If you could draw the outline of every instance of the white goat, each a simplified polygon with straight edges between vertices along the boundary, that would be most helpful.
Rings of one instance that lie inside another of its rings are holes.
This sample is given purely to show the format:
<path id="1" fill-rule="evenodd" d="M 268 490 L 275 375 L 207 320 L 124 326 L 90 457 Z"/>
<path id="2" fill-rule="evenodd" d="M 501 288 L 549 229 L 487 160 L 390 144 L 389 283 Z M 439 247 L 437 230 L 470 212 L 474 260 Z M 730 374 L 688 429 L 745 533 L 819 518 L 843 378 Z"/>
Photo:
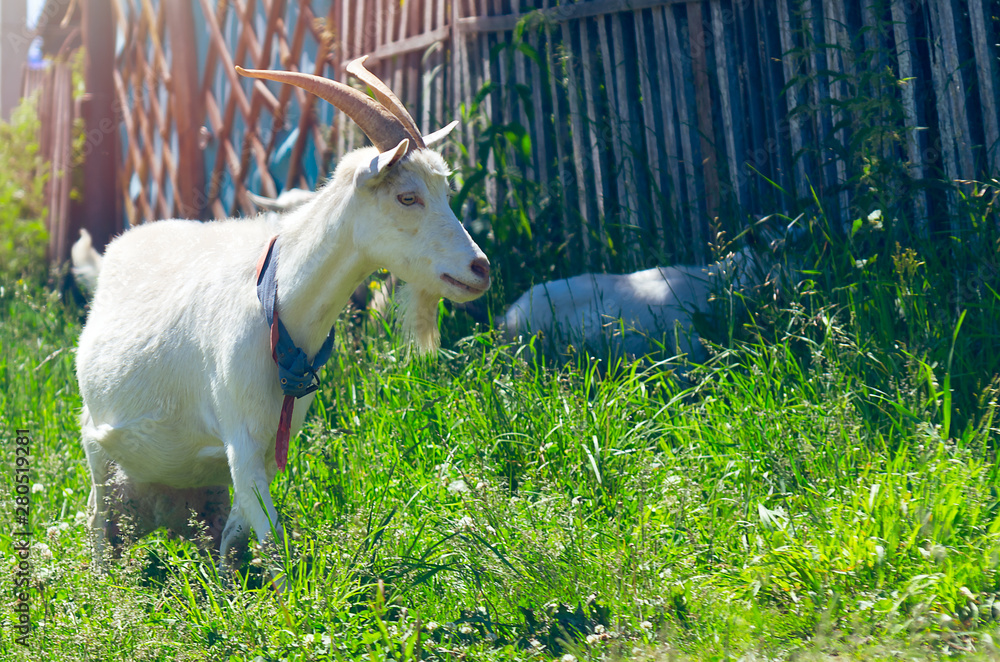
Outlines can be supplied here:
<path id="1" fill-rule="evenodd" d="M 403 320 L 419 350 L 430 351 L 437 345 L 437 301 L 442 296 L 461 303 L 482 295 L 490 285 L 489 262 L 448 206 L 449 167 L 439 154 L 430 150 L 400 101 L 357 60 L 347 68 L 373 90 L 379 102 L 348 86 L 304 73 L 238 70 L 242 75 L 294 84 L 334 104 L 361 127 L 376 146 L 356 150 L 342 159 L 332 178 L 310 201 L 288 212 L 204 223 L 172 219 L 134 227 L 108 245 L 89 317 L 78 344 L 77 371 L 82 399 L 82 441 L 93 477 L 90 504 L 96 556 L 102 558 L 108 537 L 118 537 L 117 519 L 124 513 L 135 519 L 137 536 L 161 525 L 185 534 L 187 515 L 193 510 L 208 528 L 225 563 L 228 551 L 247 542 L 251 526 L 262 542 L 279 524 L 268 486 L 280 468 L 275 449 L 281 420 L 292 437 L 301 427 L 313 395 L 305 395 L 287 418 L 271 341 L 272 333 L 257 294 L 258 270 L 275 235 L 281 240 L 274 273 L 280 320 L 308 363 L 325 347 L 332 326 L 357 285 L 379 267 L 386 266 L 408 282 L 409 296 Z M 427 142 L 443 136 L 454 124 L 426 137 Z M 233 486 L 231 511 L 227 492 Z"/>
<path id="2" fill-rule="evenodd" d="M 710 295 L 730 283 L 738 290 L 759 281 L 756 262 L 748 249 L 711 265 L 658 267 L 627 274 L 587 274 L 540 284 L 531 288 L 512 304 L 498 324 L 509 339 L 541 332 L 542 340 L 558 348 L 573 346 L 602 357 L 640 357 L 663 348 L 696 363 L 708 357 L 694 327 L 695 314 L 711 314 Z"/>
<path id="3" fill-rule="evenodd" d="M 248 191 L 248 196 L 257 208 L 266 211 L 287 212 L 299 207 L 313 200 L 316 196 L 318 192 L 294 188 L 283 192 L 275 198 L 258 195 Z"/>
<path id="4" fill-rule="evenodd" d="M 92 295 L 95 290 L 102 263 L 102 256 L 94 249 L 91 234 L 85 229 L 80 229 L 80 236 L 71 248 L 72 273 L 81 290 L 88 295 Z"/>

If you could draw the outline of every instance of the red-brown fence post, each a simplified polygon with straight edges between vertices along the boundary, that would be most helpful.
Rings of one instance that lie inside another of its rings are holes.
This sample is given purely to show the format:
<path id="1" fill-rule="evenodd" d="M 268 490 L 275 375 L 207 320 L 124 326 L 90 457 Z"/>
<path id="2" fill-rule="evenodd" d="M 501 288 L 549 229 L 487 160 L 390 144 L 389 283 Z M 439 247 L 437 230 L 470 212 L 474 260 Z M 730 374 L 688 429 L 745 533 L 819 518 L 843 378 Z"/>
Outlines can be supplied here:
<path id="1" fill-rule="evenodd" d="M 64 242 L 64 254 L 54 257 L 60 261 L 68 259 L 68 250 L 81 224 L 86 226 L 93 238 L 95 248 L 101 251 L 106 244 L 121 228 L 117 207 L 117 175 L 119 118 L 116 110 L 113 78 L 115 33 L 110 0 L 91 0 L 81 4 L 83 12 L 83 42 L 85 50 L 85 80 L 87 95 L 82 107 L 86 134 L 82 152 L 83 182 L 82 219 L 71 219 L 68 227 L 69 241 Z"/>
<path id="2" fill-rule="evenodd" d="M 178 143 L 176 182 L 180 199 L 176 201 L 176 209 L 179 216 L 185 218 L 202 218 L 208 209 L 208 193 L 205 180 L 203 155 L 199 145 L 200 129 L 204 116 L 199 80 L 199 65 L 192 6 L 191 2 L 180 2 L 171 5 L 166 15 L 172 54 L 172 77 L 171 102 Z"/>

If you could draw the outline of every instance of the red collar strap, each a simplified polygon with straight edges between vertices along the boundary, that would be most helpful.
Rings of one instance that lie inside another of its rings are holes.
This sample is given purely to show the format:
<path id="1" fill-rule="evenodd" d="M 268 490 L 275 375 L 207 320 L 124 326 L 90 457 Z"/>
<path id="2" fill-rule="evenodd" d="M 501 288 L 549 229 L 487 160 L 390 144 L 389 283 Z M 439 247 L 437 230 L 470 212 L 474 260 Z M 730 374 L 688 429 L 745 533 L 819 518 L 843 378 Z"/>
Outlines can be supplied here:
<path id="1" fill-rule="evenodd" d="M 278 367 L 278 375 L 284 396 L 275 443 L 275 458 L 279 471 L 283 471 L 287 461 L 291 422 L 295 399 L 313 392 L 318 388 L 317 373 L 329 358 L 333 348 L 334 332 L 332 328 L 322 346 L 310 364 L 304 351 L 295 345 L 283 323 L 279 320 L 278 309 L 276 275 L 278 255 L 278 236 L 273 236 L 257 264 L 257 293 L 264 310 L 265 318 L 269 325 L 272 357 Z"/>

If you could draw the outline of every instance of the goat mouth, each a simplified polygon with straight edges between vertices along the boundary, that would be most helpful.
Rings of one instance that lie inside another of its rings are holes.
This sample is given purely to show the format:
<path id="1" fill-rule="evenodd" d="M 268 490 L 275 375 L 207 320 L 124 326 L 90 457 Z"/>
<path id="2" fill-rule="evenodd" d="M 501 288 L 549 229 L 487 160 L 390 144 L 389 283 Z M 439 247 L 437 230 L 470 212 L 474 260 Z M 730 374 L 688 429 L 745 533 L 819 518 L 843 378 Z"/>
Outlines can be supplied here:
<path id="1" fill-rule="evenodd" d="M 488 289 L 488 285 L 485 287 L 481 287 L 473 286 L 456 279 L 448 274 L 442 274 L 441 279 L 450 284 L 466 292 L 475 296 L 478 296 L 482 294 Z"/>

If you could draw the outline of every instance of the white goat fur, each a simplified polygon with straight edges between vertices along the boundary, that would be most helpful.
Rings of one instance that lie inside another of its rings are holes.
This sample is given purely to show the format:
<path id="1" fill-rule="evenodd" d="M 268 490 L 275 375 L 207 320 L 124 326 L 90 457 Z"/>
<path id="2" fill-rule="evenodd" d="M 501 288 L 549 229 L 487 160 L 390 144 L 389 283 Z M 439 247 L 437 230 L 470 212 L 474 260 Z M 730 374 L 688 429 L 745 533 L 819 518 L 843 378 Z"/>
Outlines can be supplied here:
<path id="1" fill-rule="evenodd" d="M 94 249 L 91 234 L 85 229 L 80 229 L 80 236 L 71 248 L 72 273 L 81 290 L 91 295 L 95 290 L 102 263 L 102 256 Z"/>
<path id="2" fill-rule="evenodd" d="M 287 212 L 311 201 L 316 196 L 316 192 L 297 188 L 294 188 L 283 192 L 275 198 L 258 195 L 248 191 L 248 196 L 258 209 L 269 211 Z"/>
<path id="3" fill-rule="evenodd" d="M 694 315 L 710 313 L 710 297 L 727 283 L 739 290 L 758 281 L 755 260 L 748 249 L 711 265 L 658 267 L 627 274 L 585 274 L 535 285 L 512 304 L 499 325 L 510 339 L 540 332 L 544 340 L 558 347 L 573 346 L 603 357 L 638 357 L 657 351 L 661 346 L 694 362 L 702 362 L 707 356 L 694 327 Z"/>
<path id="4" fill-rule="evenodd" d="M 276 473 L 275 438 L 283 397 L 269 343 L 269 332 L 256 291 L 255 269 L 271 235 L 281 236 L 277 273 L 279 313 L 293 340 L 311 357 L 316 354 L 356 285 L 383 265 L 408 282 L 414 302 L 411 333 L 421 351 L 433 350 L 437 331 L 428 329 L 426 308 L 435 311 L 441 295 L 460 302 L 476 298 L 489 287 L 488 261 L 448 207 L 448 167 L 440 155 L 426 148 L 406 154 L 406 141 L 382 155 L 374 147 L 359 149 L 343 158 L 332 179 L 312 200 L 286 213 L 205 223 L 177 220 L 161 221 L 133 228 L 108 245 L 89 318 L 78 345 L 77 370 L 83 400 L 82 439 L 94 480 L 90 501 L 96 555 L 102 556 L 106 537 L 115 533 L 116 521 L 108 519 L 106 496 L 119 500 L 120 512 L 138 518 L 137 534 L 162 526 L 182 532 L 190 509 L 203 515 L 222 555 L 246 541 L 251 526 L 263 542 L 272 524 L 281 531 L 268 486 Z M 313 395 L 296 400 L 291 436 L 301 428 Z M 229 506 L 226 484 L 233 484 L 233 504 L 223 531 L 218 530 Z M 421 202 L 405 207 L 397 195 L 415 192 Z M 186 507 L 172 509 L 162 504 L 182 501 Z"/>
<path id="5" fill-rule="evenodd" d="M 395 276 L 389 275 L 378 287 L 373 289 L 369 287 L 367 282 L 362 282 L 352 294 L 351 301 L 358 310 L 367 310 L 381 316 L 385 316 L 390 306 L 390 298 L 398 283 Z M 317 195 L 317 191 L 310 191 L 294 188 L 283 192 L 275 198 L 258 195 L 248 191 L 248 195 L 257 208 L 269 213 L 275 212 L 284 213 L 297 208 L 311 201 Z M 409 336 L 412 340 L 414 326 L 409 326 Z M 437 345 L 436 341 L 419 345 Z M 404 300 L 408 300 L 412 297 L 405 296 Z M 425 137 L 425 144 L 430 145 Z"/>

